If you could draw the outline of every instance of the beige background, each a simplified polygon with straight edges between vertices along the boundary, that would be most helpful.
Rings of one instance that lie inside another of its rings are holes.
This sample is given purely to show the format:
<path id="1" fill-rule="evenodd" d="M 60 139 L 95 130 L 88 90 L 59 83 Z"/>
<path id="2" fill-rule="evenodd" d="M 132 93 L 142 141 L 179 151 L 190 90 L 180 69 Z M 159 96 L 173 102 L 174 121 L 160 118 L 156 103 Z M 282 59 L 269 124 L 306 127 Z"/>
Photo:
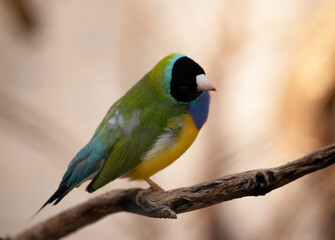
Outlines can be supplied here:
<path id="1" fill-rule="evenodd" d="M 0 236 L 12 235 L 30 226 L 27 220 L 55 191 L 68 164 L 77 151 L 88 141 L 111 104 L 119 98 L 163 57 L 172 52 L 183 52 L 201 64 L 218 91 L 213 93 L 209 119 L 192 147 L 175 163 L 152 178 L 164 188 L 169 189 L 191 185 L 227 174 L 258 168 L 272 167 L 285 163 L 332 142 L 334 138 L 332 94 L 334 90 L 335 7 L 332 1 L 248 0 L 231 1 L 213 0 L 206 1 L 182 0 L 110 1 L 68 0 L 48 1 L 38 0 L 22 1 L 27 8 L 28 18 L 23 18 L 9 0 L 0 2 L 0 179 Z M 326 170 L 313 174 L 262 197 L 250 197 L 227 202 L 213 207 L 177 216 L 179 220 L 160 220 L 124 213 L 112 215 L 69 236 L 65 239 L 294 239 L 330 239 L 334 236 L 335 214 L 334 166 Z M 93 194 L 86 193 L 83 186 L 74 190 L 57 206 L 47 208 L 34 220 L 34 224 L 90 198 L 116 188 L 147 187 L 146 183 L 117 180 Z"/>

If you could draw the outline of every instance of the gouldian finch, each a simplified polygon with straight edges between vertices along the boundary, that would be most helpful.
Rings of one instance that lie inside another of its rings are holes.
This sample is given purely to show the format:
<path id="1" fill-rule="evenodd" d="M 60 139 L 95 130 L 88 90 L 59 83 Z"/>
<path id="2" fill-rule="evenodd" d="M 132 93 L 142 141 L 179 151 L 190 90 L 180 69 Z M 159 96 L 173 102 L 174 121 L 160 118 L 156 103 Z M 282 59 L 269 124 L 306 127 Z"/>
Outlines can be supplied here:
<path id="1" fill-rule="evenodd" d="M 37 213 L 48 204 L 56 205 L 74 188 L 86 181 L 91 180 L 86 189 L 90 194 L 110 182 L 120 177 L 132 180 L 144 180 L 148 182 L 152 190 L 160 189 L 158 185 L 148 178 L 168 166 L 183 154 L 193 142 L 207 119 L 209 109 L 210 97 L 209 91 L 216 90 L 206 76 L 202 67 L 193 60 L 182 54 L 176 53 L 168 55 L 164 58 L 122 97 L 115 103 L 111 107 L 98 127 L 90 141 L 80 150 L 70 163 L 56 191 L 46 202 Z"/>

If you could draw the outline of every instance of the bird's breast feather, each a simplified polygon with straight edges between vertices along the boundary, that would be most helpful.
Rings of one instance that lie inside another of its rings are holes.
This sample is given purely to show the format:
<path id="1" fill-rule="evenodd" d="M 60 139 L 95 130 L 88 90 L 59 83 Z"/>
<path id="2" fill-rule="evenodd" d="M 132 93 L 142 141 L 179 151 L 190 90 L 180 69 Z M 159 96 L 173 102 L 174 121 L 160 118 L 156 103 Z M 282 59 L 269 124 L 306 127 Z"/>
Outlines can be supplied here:
<path id="1" fill-rule="evenodd" d="M 163 132 L 157 139 L 148 152 L 143 156 L 142 161 L 139 165 L 130 172 L 125 175 L 132 179 L 146 179 L 169 165 L 173 162 L 178 158 L 188 149 L 195 139 L 199 131 L 195 125 L 192 118 L 191 114 L 186 114 L 179 117 L 177 117 L 170 120 L 167 127 L 165 128 Z"/>

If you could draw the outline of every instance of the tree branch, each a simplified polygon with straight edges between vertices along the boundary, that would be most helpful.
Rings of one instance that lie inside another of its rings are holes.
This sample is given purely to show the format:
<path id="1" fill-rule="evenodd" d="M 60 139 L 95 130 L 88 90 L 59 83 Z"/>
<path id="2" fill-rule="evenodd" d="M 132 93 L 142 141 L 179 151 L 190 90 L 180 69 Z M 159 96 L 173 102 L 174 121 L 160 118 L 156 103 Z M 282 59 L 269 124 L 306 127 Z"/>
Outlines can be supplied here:
<path id="1" fill-rule="evenodd" d="M 249 196 L 255 196 L 264 195 L 273 190 L 283 186 L 305 175 L 331 165 L 335 163 L 335 144 L 320 149 L 299 159 L 280 166 L 275 168 L 262 169 L 249 171 L 225 176 L 221 178 L 189 187 L 180 188 L 164 192 L 155 191 L 146 193 L 140 198 L 137 205 L 136 198 L 139 189 L 115 190 L 92 199 L 82 204 L 65 211 L 56 216 L 29 229 L 12 238 L 16 240 L 45 239 L 58 239 L 67 235 L 110 214 L 123 211 L 130 212 L 150 217 L 159 218 L 177 218 L 177 214 L 195 210 L 233 199 Z"/>

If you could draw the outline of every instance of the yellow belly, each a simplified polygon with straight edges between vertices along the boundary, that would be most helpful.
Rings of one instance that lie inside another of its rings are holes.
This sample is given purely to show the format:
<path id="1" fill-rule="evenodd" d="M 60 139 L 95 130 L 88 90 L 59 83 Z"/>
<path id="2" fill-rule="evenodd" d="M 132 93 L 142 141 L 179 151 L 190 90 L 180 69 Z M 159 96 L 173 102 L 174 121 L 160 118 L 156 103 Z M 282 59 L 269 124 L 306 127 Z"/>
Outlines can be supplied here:
<path id="1" fill-rule="evenodd" d="M 194 124 L 191 115 L 188 114 L 183 116 L 183 128 L 177 137 L 175 142 L 170 144 L 167 146 L 159 150 L 157 154 L 151 155 L 147 158 L 140 164 L 125 176 L 133 180 L 140 179 L 147 179 L 159 171 L 163 169 L 172 163 L 184 153 L 190 146 L 194 141 L 199 131 Z"/>

